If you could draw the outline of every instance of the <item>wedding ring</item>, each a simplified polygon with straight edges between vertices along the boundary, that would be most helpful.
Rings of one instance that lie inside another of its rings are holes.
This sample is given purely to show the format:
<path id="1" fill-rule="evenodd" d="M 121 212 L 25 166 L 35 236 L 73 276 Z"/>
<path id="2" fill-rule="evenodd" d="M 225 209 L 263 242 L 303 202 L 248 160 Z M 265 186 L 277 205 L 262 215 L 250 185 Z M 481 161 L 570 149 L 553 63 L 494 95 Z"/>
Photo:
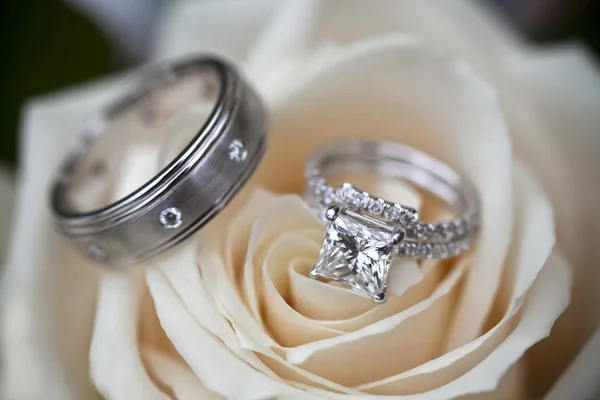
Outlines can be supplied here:
<path id="1" fill-rule="evenodd" d="M 259 98 L 230 64 L 213 57 L 200 57 L 179 62 L 158 65 L 142 76 L 139 84 L 90 119 L 60 168 L 51 188 L 51 207 L 58 231 L 93 259 L 115 266 L 122 266 L 139 263 L 163 252 L 186 239 L 217 215 L 239 191 L 253 174 L 265 151 L 267 128 L 266 112 Z M 197 102 L 207 105 L 206 115 L 192 125 L 192 131 L 170 160 L 161 165 L 161 170 L 155 176 L 156 165 L 147 165 L 148 176 L 134 191 L 115 201 L 110 192 L 133 148 L 139 144 L 160 147 L 168 121 L 180 110 Z"/>
<path id="2" fill-rule="evenodd" d="M 372 297 L 375 303 L 385 303 L 387 275 L 392 258 L 397 255 L 411 258 L 444 259 L 454 257 L 469 249 L 476 237 L 479 221 L 479 200 L 476 190 L 468 180 L 440 161 L 413 148 L 393 143 L 362 141 L 347 141 L 318 148 L 308 159 L 306 200 L 315 208 L 324 222 L 328 223 L 318 261 L 310 274 L 313 278 L 319 277 L 331 280 Z M 430 223 L 420 221 L 416 209 L 378 198 L 345 182 L 336 189 L 328 183 L 325 177 L 341 173 L 369 173 L 404 180 L 436 196 L 456 211 L 457 219 Z"/>

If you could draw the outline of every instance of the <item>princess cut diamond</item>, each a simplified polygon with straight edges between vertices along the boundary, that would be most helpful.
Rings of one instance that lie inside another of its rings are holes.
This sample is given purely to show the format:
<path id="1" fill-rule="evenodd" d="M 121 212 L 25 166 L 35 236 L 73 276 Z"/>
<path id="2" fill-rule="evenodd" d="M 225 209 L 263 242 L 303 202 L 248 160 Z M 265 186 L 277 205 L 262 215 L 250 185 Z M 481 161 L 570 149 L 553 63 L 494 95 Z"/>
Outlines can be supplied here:
<path id="1" fill-rule="evenodd" d="M 350 210 L 333 207 L 328 210 L 327 217 L 330 220 L 317 263 L 311 272 L 311 276 L 326 278 L 370 296 L 377 302 L 385 302 L 386 288 L 386 282 L 390 263 L 394 255 L 394 247 L 403 239 L 393 232 L 381 222 Z"/>

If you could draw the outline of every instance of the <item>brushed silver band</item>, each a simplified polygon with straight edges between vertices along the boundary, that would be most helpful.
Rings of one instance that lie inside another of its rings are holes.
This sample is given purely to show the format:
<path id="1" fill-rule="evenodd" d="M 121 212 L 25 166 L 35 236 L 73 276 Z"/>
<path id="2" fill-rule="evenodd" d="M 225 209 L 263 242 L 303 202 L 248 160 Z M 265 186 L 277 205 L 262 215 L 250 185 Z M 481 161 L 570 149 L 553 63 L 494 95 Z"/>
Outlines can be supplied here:
<path id="1" fill-rule="evenodd" d="M 477 193 L 471 182 L 440 161 L 416 149 L 395 143 L 364 141 L 345 141 L 321 147 L 311 154 L 307 166 L 307 185 L 306 200 L 316 208 L 322 220 L 327 223 L 325 213 L 331 204 L 338 204 L 355 212 L 364 213 L 378 217 L 390 225 L 390 230 L 399 225 L 405 233 L 405 239 L 397 246 L 396 254 L 414 258 L 449 258 L 469 249 L 477 234 L 479 222 L 479 201 Z M 365 172 L 405 180 L 441 198 L 457 212 L 457 218 L 450 221 L 420 222 L 417 211 L 409 207 L 384 200 L 346 183 L 337 188 L 332 187 L 327 181 L 326 177 L 339 172 Z"/>
<path id="2" fill-rule="evenodd" d="M 141 84 L 92 117 L 66 158 L 51 189 L 51 207 L 58 231 L 69 239 L 84 253 L 97 260 L 116 267 L 135 264 L 155 256 L 183 241 L 203 226 L 222 210 L 250 178 L 261 159 L 266 147 L 267 121 L 266 112 L 259 98 L 230 64 L 213 57 L 200 57 L 175 63 L 156 66 L 146 75 L 142 76 Z M 192 97 L 209 99 L 213 105 L 207 120 L 198 122 L 197 131 L 181 152 L 157 174 L 135 191 L 115 202 L 106 201 L 106 190 L 101 191 L 104 202 L 78 200 L 92 181 L 101 184 L 112 180 L 118 175 L 121 159 L 128 155 L 125 151 L 133 139 L 147 140 L 147 136 L 157 136 L 164 131 L 154 103 L 175 85 L 179 85 Z M 140 129 L 121 130 L 121 120 L 135 120 Z"/>

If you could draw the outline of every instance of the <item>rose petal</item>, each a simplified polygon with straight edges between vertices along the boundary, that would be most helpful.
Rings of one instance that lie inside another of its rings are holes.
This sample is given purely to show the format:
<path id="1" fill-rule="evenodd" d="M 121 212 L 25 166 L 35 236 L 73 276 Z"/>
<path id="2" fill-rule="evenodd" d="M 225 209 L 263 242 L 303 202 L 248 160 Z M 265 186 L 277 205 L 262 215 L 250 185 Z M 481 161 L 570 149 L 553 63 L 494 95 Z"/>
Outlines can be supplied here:
<path id="1" fill-rule="evenodd" d="M 246 254 L 246 250 L 253 222 L 264 208 L 274 202 L 276 197 L 265 191 L 258 190 L 254 192 L 238 213 L 229 218 L 225 215 L 221 215 L 209 226 L 197 233 L 198 241 L 203 244 L 200 248 L 198 257 L 203 261 L 198 264 L 204 278 L 221 313 L 233 326 L 236 335 L 241 347 L 250 350 L 255 350 L 263 345 L 269 347 L 276 345 L 272 338 L 265 335 L 261 322 L 254 319 L 245 304 L 243 296 L 238 287 L 238 275 L 243 269 L 234 266 L 243 265 Z M 260 346 L 256 344 L 254 339 L 260 337 L 262 341 Z M 220 228 L 224 223 L 225 227 Z M 227 209 L 232 210 L 231 206 Z"/>
<path id="2" fill-rule="evenodd" d="M 244 263 L 247 251 L 246 247 L 251 233 L 253 223 L 263 211 L 276 201 L 277 196 L 267 191 L 259 189 L 254 191 L 249 199 L 243 206 L 241 211 L 233 215 L 230 220 L 226 222 L 225 242 L 224 246 L 220 243 L 223 237 L 215 237 L 212 232 L 214 224 L 199 232 L 199 239 L 201 242 L 206 241 L 207 245 L 200 249 L 200 251 L 207 249 L 211 251 L 215 247 L 224 247 L 222 255 L 219 251 L 218 254 L 223 256 L 233 280 L 236 281 L 241 272 L 233 267 Z"/>
<path id="3" fill-rule="evenodd" d="M 290 362 L 301 365 L 308 370 L 339 383 L 350 386 L 359 382 L 368 382 L 383 376 L 387 376 L 395 370 L 400 371 L 419 365 L 433 357 L 442 339 L 439 333 L 442 332 L 451 308 L 458 283 L 470 261 L 466 259 L 456 265 L 456 266 L 428 299 L 404 311 L 355 331 L 329 339 L 325 339 L 286 349 L 286 357 Z M 351 359 L 361 359 L 361 365 L 351 365 Z M 402 357 L 385 357 L 389 353 L 402 354 Z M 371 365 L 367 372 L 362 366 L 366 364 Z"/>
<path id="4" fill-rule="evenodd" d="M 346 46 L 370 37 L 380 37 L 395 33 L 409 33 L 423 39 L 433 47 L 442 51 L 452 50 L 487 76 L 496 73 L 496 64 L 490 60 L 501 59 L 506 54 L 510 54 L 520 44 L 511 30 L 497 18 L 484 18 L 488 10 L 473 1 L 427 2 L 398 1 L 391 3 L 387 1 L 370 1 L 369 6 L 369 18 L 365 21 L 363 5 L 358 1 L 332 2 L 331 1 L 287 2 L 282 4 L 265 26 L 263 33 L 258 37 L 255 45 L 246 60 L 246 68 L 251 78 L 260 84 L 261 91 L 267 100 L 274 101 L 287 93 L 290 86 L 289 76 L 303 75 L 307 61 L 320 57 L 332 57 Z"/>
<path id="5" fill-rule="evenodd" d="M 266 293 L 264 304 L 268 316 L 274 305 L 281 305 L 290 313 L 289 318 L 298 318 L 308 324 L 307 316 L 309 319 L 342 321 L 347 319 L 356 317 L 374 308 L 372 301 L 362 296 L 357 296 L 356 292 L 342 288 L 337 285 L 326 284 L 307 278 L 310 267 L 305 269 L 301 275 L 293 268 L 294 260 L 303 256 L 312 261 L 313 266 L 318 256 L 322 233 L 318 233 L 319 241 L 308 232 L 303 236 L 298 235 L 299 231 L 295 230 L 295 235 L 286 234 L 279 240 L 273 243 L 264 261 L 263 279 L 266 284 L 262 286 Z M 308 325 L 303 329 L 291 326 L 291 319 L 285 322 L 270 325 L 275 329 L 283 329 L 295 335 L 305 332 L 310 336 Z M 290 279 L 295 288 L 298 282 L 306 282 L 302 289 L 293 291 L 287 300 L 287 286 L 277 288 L 277 281 L 287 283 L 287 274 L 292 274 Z M 301 342 L 306 342 L 325 338 L 321 335 L 331 336 L 334 331 L 322 328 L 328 324 L 319 321 L 317 329 L 320 337 L 303 338 Z M 415 262 L 405 263 L 401 261 L 391 268 L 397 269 L 408 268 L 415 264 L 419 280 L 422 276 Z M 408 281 L 399 283 L 404 289 L 416 283 L 416 279 L 411 279 L 411 271 L 403 275 Z M 289 342 L 287 337 L 285 343 L 279 342 L 284 346 L 294 346 L 302 343 L 295 341 Z M 397 303 L 394 299 L 390 299 L 390 304 Z M 303 241 L 306 246 L 298 246 Z M 294 212 L 294 208 L 287 211 Z M 317 321 L 311 321 L 311 325 Z"/>
<path id="6" fill-rule="evenodd" d="M 229 398 L 236 398 L 244 395 L 245 398 L 262 398 L 275 397 L 294 394 L 297 390 L 256 370 L 231 351 L 219 340 L 195 321 L 167 280 L 155 269 L 149 269 L 147 273 L 147 281 L 155 303 L 157 312 L 163 328 L 177 350 L 185 360 L 196 375 L 204 382 L 208 389 Z"/>
<path id="7" fill-rule="evenodd" d="M 114 94 L 122 78 L 115 78 L 80 87 L 76 90 L 61 93 L 29 103 L 25 111 L 22 136 L 23 164 L 21 171 L 21 191 L 15 207 L 14 231 L 1 287 L 2 299 L 1 350 L 3 370 L 1 388 L 3 398 L 98 398 L 98 394 L 89 378 L 88 353 L 93 319 L 98 271 L 56 235 L 47 210 L 47 190 L 51 175 L 61 158 L 69 141 L 79 130 L 85 118 Z"/>
<path id="8" fill-rule="evenodd" d="M 199 399 L 214 400 L 224 399 L 224 397 L 209 391 L 193 373 L 183 364 L 152 348 L 144 347 L 141 350 L 144 361 L 154 379 L 160 383 L 161 387 L 166 388 L 171 393 L 173 398 L 180 400 L 195 400 Z"/>
<path id="9" fill-rule="evenodd" d="M 512 365 L 500 380 L 497 386 L 493 391 L 481 392 L 458 397 L 453 399 L 466 400 L 504 400 L 508 399 L 515 400 L 522 400 L 529 399 L 528 395 L 527 374 L 527 365 L 526 358 L 521 358 L 518 362 Z"/>
<path id="10" fill-rule="evenodd" d="M 427 260 L 421 267 L 423 278 L 419 283 L 412 286 L 400 296 L 391 296 L 384 305 L 374 307 L 363 314 L 351 319 L 334 321 L 323 321 L 322 324 L 329 327 L 347 332 L 352 332 L 394 315 L 422 302 L 432 295 L 434 291 L 439 285 L 450 267 L 450 263 L 445 264 L 435 260 Z"/>
<path id="11" fill-rule="evenodd" d="M 270 243 L 277 237 L 284 234 L 292 229 L 296 230 L 303 229 L 314 229 L 320 226 L 316 213 L 312 210 L 296 196 L 284 196 L 274 204 L 268 213 L 254 223 L 247 249 L 247 255 L 243 269 L 244 273 L 242 287 L 249 307 L 255 318 L 260 320 L 259 299 L 257 294 L 261 288 L 261 274 L 260 261 L 262 253 L 266 252 Z"/>
<path id="12" fill-rule="evenodd" d="M 353 316 L 361 314 L 374 307 L 372 300 L 362 296 L 357 296 L 355 292 L 337 285 L 325 285 L 319 281 L 308 277 L 308 273 L 314 265 L 315 257 L 309 259 L 295 259 L 291 261 L 289 266 L 290 296 L 290 304 L 292 308 L 302 315 L 314 320 L 318 320 L 320 324 L 326 326 L 325 320 L 345 320 Z"/>
<path id="13" fill-rule="evenodd" d="M 260 337 L 261 346 L 276 347 L 272 339 L 264 334 L 264 328 L 255 289 L 256 281 L 260 284 L 260 269 L 255 272 L 254 263 L 254 249 L 264 247 L 263 242 L 268 242 L 267 238 L 272 238 L 288 230 L 287 225 L 300 229 L 305 228 L 313 228 L 320 225 L 313 211 L 309 210 L 297 197 L 289 196 L 286 201 L 276 207 L 272 207 L 265 221 L 260 221 L 253 225 L 251 231 L 247 228 L 249 224 L 239 226 L 235 224 L 230 225 L 236 232 L 236 236 L 226 236 L 225 248 L 236 252 L 237 256 L 226 254 L 225 258 L 236 262 L 244 268 L 237 268 L 245 274 L 241 278 L 242 290 L 247 293 L 241 301 L 239 288 L 236 281 L 229 279 L 214 279 L 216 288 L 219 292 L 215 296 L 226 311 L 226 315 L 234 327 L 242 346 L 257 351 L 255 340 Z M 232 222 L 244 220 L 252 220 L 256 212 L 264 207 L 267 203 L 262 199 L 263 195 L 259 194 L 252 198 L 248 206 Z M 221 263 L 219 245 L 215 244 L 203 247 L 206 251 L 201 252 L 200 259 L 211 259 L 214 263 L 208 262 L 202 264 L 209 265 L 216 263 Z M 286 213 L 286 208 L 300 205 L 302 213 Z M 249 257 L 242 264 L 240 250 L 248 249 Z M 276 228 L 263 233 L 264 227 L 268 221 L 278 221 L 270 227 Z M 254 316 L 245 304 L 247 300 L 254 311 Z M 210 268 L 218 273 L 223 270 L 223 266 L 216 268 Z M 294 222 L 300 222 L 297 227 Z M 251 239 L 255 242 L 248 244 Z"/>
<path id="14" fill-rule="evenodd" d="M 388 284 L 390 292 L 398 296 L 402 295 L 407 290 L 418 283 L 423 279 L 423 275 L 416 261 L 409 259 L 400 259 L 399 257 L 398 261 L 394 262 L 390 269 L 388 277 Z"/>
<path id="15" fill-rule="evenodd" d="M 216 335 L 238 359 L 242 360 L 254 369 L 259 371 L 275 381 L 279 381 L 283 378 L 293 380 L 292 384 L 296 385 L 296 382 L 305 382 L 339 392 L 351 393 L 356 392 L 309 373 L 287 362 L 270 348 L 265 346 L 263 342 L 269 343 L 267 333 L 259 329 L 254 325 L 243 325 L 249 321 L 237 322 L 236 318 L 229 314 L 227 309 L 221 308 L 219 303 L 211 299 L 207 290 L 217 282 L 226 287 L 227 278 L 223 275 L 224 270 L 219 262 L 219 258 L 215 258 L 210 252 L 202 252 L 203 274 L 201 278 L 195 262 L 196 256 L 195 243 L 191 242 L 179 251 L 169 253 L 155 261 L 156 268 L 149 268 L 148 273 L 158 273 L 166 278 L 176 294 L 180 295 L 187 312 L 201 327 L 205 327 L 209 330 L 211 335 Z M 226 297 L 238 318 L 242 311 L 249 312 L 242 305 L 238 292 L 232 291 L 232 297 Z M 218 279 L 210 275 L 212 271 L 220 274 Z M 253 210 L 250 203 L 248 209 Z"/>
<path id="16" fill-rule="evenodd" d="M 495 325 L 484 334 L 473 341 L 412 370 L 381 381 L 363 385 L 359 389 L 372 391 L 376 393 L 410 393 L 428 390 L 433 387 L 439 387 L 464 374 L 472 368 L 507 337 L 518 322 L 516 316 L 533 281 L 544 264 L 556 265 L 560 273 L 567 275 L 560 284 L 552 282 L 552 290 L 557 291 L 555 300 L 546 299 L 548 318 L 557 317 L 568 303 L 570 277 L 567 272 L 562 272 L 565 263 L 561 258 L 552 262 L 546 260 L 554 243 L 552 211 L 548 200 L 536 181 L 524 166 L 518 166 L 514 169 L 517 199 L 517 211 L 513 245 L 504 272 L 502 289 L 496 301 L 502 317 L 498 322 L 489 321 Z M 519 344 L 523 349 L 527 349 L 542 338 L 537 330 L 522 338 Z M 499 379 L 504 371 L 496 370 L 497 374 L 491 375 L 488 379 Z M 551 324 L 550 319 L 545 324 Z"/>
<path id="17" fill-rule="evenodd" d="M 225 345 L 243 360 L 258 370 L 267 374 L 272 378 L 276 378 L 260 361 L 253 353 L 245 350 L 238 340 L 239 337 L 223 313 L 208 292 L 212 278 L 206 276 L 201 277 L 197 265 L 197 246 L 196 242 L 190 242 L 178 251 L 157 259 L 153 263 L 157 270 L 178 294 L 183 302 L 190 316 L 204 328 L 222 340 Z M 216 264 L 211 264 L 210 258 L 202 262 L 217 268 Z M 202 279 L 206 278 L 207 283 Z"/>
<path id="18" fill-rule="evenodd" d="M 150 379 L 142 362 L 137 343 L 137 327 L 140 292 L 140 270 L 123 272 L 103 271 L 100 282 L 94 332 L 90 348 L 90 373 L 96 387 L 104 397 L 112 399 L 130 399 L 134 398 L 155 399 L 170 399 L 167 395 L 159 390 Z"/>
<path id="19" fill-rule="evenodd" d="M 600 255 L 593 232 L 597 232 L 600 228 L 596 199 L 600 196 L 600 178 L 597 165 L 600 148 L 597 131 L 600 121 L 599 95 L 600 91 L 600 73 L 596 61 L 581 44 L 570 43 L 541 49 L 524 48 L 517 56 L 503 61 L 512 73 L 504 78 L 514 84 L 507 93 L 506 104 L 518 97 L 525 103 L 524 112 L 533 119 L 538 131 L 519 131 L 515 137 L 516 151 L 538 171 L 540 180 L 552 199 L 556 211 L 558 243 L 574 268 L 574 283 L 572 304 L 558 321 L 551 337 L 531 352 L 529 373 L 533 396 L 541 396 L 548 390 L 581 347 L 595 331 L 600 321 L 597 284 L 600 280 L 600 272 L 597 261 Z"/>
<path id="20" fill-rule="evenodd" d="M 154 51 L 155 57 L 161 59 L 201 52 L 220 54 L 236 62 L 243 60 L 267 21 L 278 4 L 273 1 L 262 1 L 252 4 L 242 1 L 234 1 L 226 3 L 212 2 L 177 2 L 167 8 L 168 13 L 164 16 L 158 33 Z"/>
<path id="21" fill-rule="evenodd" d="M 280 346 L 293 346 L 335 336 L 339 333 L 324 327 L 300 314 L 289 305 L 276 289 L 271 278 L 275 274 L 269 275 L 267 269 L 273 272 L 277 266 L 284 275 L 287 271 L 286 265 L 295 257 L 314 251 L 313 242 L 309 240 L 290 235 L 285 235 L 273 243 L 263 263 L 264 316 L 267 327 Z"/>
<path id="22" fill-rule="evenodd" d="M 314 264 L 314 261 L 318 255 L 322 233 L 320 229 L 306 229 L 292 232 L 285 234 L 274 242 L 270 247 L 262 262 L 263 284 L 269 283 L 276 291 L 278 296 L 282 297 L 286 302 L 291 304 L 293 301 L 290 288 L 290 275 L 293 270 L 294 266 L 300 265 L 304 261 Z M 283 247 L 287 244 L 291 247 L 298 247 L 297 251 L 293 252 Z M 311 267 L 309 266 L 301 271 L 306 278 Z M 263 303 L 268 300 L 262 299 Z"/>
<path id="23" fill-rule="evenodd" d="M 593 337 L 584 347 L 576 359 L 561 378 L 559 382 L 555 385 L 545 398 L 545 400 L 580 399 L 583 400 L 593 400 L 600 389 L 599 385 L 600 381 L 600 330 L 597 330 Z"/>
<path id="24" fill-rule="evenodd" d="M 145 398 L 152 399 L 168 399 L 169 397 L 158 389 L 150 379 L 142 362 L 137 343 L 138 339 L 138 324 L 141 294 L 141 270 L 133 271 L 101 271 L 95 322 L 90 351 L 90 375 L 100 393 L 105 397 L 113 399 Z M 122 172 L 115 183 L 111 196 L 113 201 L 122 198 L 142 185 L 145 181 L 151 166 L 158 169 L 158 152 L 156 147 L 143 145 L 128 148 L 127 153 L 123 159 Z"/>
<path id="25" fill-rule="evenodd" d="M 423 375 L 421 380 L 416 380 L 402 389 L 397 385 L 389 384 L 368 391 L 382 395 L 404 393 L 419 393 L 419 400 L 450 399 L 460 395 L 490 391 L 494 389 L 505 372 L 515 361 L 522 357 L 525 351 L 535 342 L 548 336 L 554 322 L 566 307 L 569 301 L 569 295 L 568 288 L 571 276 L 568 266 L 557 253 L 553 253 L 542 270 L 528 294 L 518 321 L 512 331 L 505 337 L 495 340 L 498 344 L 487 357 L 471 366 L 461 365 L 463 362 L 457 362 L 454 368 L 464 368 L 465 372 L 462 376 L 456 378 L 449 376 L 443 378 L 448 384 L 440 386 L 438 381 L 432 382 L 433 378 L 431 374 Z M 437 388 L 422 394 L 423 388 L 437 387 Z"/>

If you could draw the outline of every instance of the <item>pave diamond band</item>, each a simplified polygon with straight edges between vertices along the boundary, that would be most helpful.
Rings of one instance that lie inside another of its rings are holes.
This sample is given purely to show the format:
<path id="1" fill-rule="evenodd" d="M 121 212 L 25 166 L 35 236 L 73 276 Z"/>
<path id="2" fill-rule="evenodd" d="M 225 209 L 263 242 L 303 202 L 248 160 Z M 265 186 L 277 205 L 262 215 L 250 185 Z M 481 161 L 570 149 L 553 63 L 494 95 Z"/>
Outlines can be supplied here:
<path id="1" fill-rule="evenodd" d="M 391 258 L 396 255 L 413 258 L 444 259 L 454 257 L 470 248 L 478 230 L 479 216 L 479 199 L 472 184 L 443 163 L 420 151 L 398 144 L 362 141 L 349 141 L 321 147 L 310 156 L 306 171 L 307 185 L 305 194 L 308 201 L 328 225 L 320 256 L 311 275 L 332 280 L 372 297 L 378 303 L 385 301 L 385 283 Z M 339 172 L 367 172 L 405 180 L 439 197 L 455 210 L 458 217 L 452 220 L 439 222 L 420 222 L 418 213 L 415 209 L 380 198 L 359 189 L 347 182 L 335 189 L 325 178 Z"/>
<path id="2" fill-rule="evenodd" d="M 343 204 L 346 208 L 360 212 L 367 212 L 372 215 L 381 217 L 388 221 L 402 225 L 405 229 L 406 240 L 398 248 L 399 253 L 411 258 L 449 258 L 469 249 L 471 239 L 477 231 L 477 212 L 466 214 L 461 218 L 449 221 L 434 223 L 418 223 L 418 212 L 412 208 L 389 202 L 357 189 L 347 183 L 336 189 L 329 185 L 321 175 L 315 175 L 313 169 L 313 174 L 308 177 L 307 196 L 319 211 L 321 216 L 327 208 L 333 204 Z"/>

